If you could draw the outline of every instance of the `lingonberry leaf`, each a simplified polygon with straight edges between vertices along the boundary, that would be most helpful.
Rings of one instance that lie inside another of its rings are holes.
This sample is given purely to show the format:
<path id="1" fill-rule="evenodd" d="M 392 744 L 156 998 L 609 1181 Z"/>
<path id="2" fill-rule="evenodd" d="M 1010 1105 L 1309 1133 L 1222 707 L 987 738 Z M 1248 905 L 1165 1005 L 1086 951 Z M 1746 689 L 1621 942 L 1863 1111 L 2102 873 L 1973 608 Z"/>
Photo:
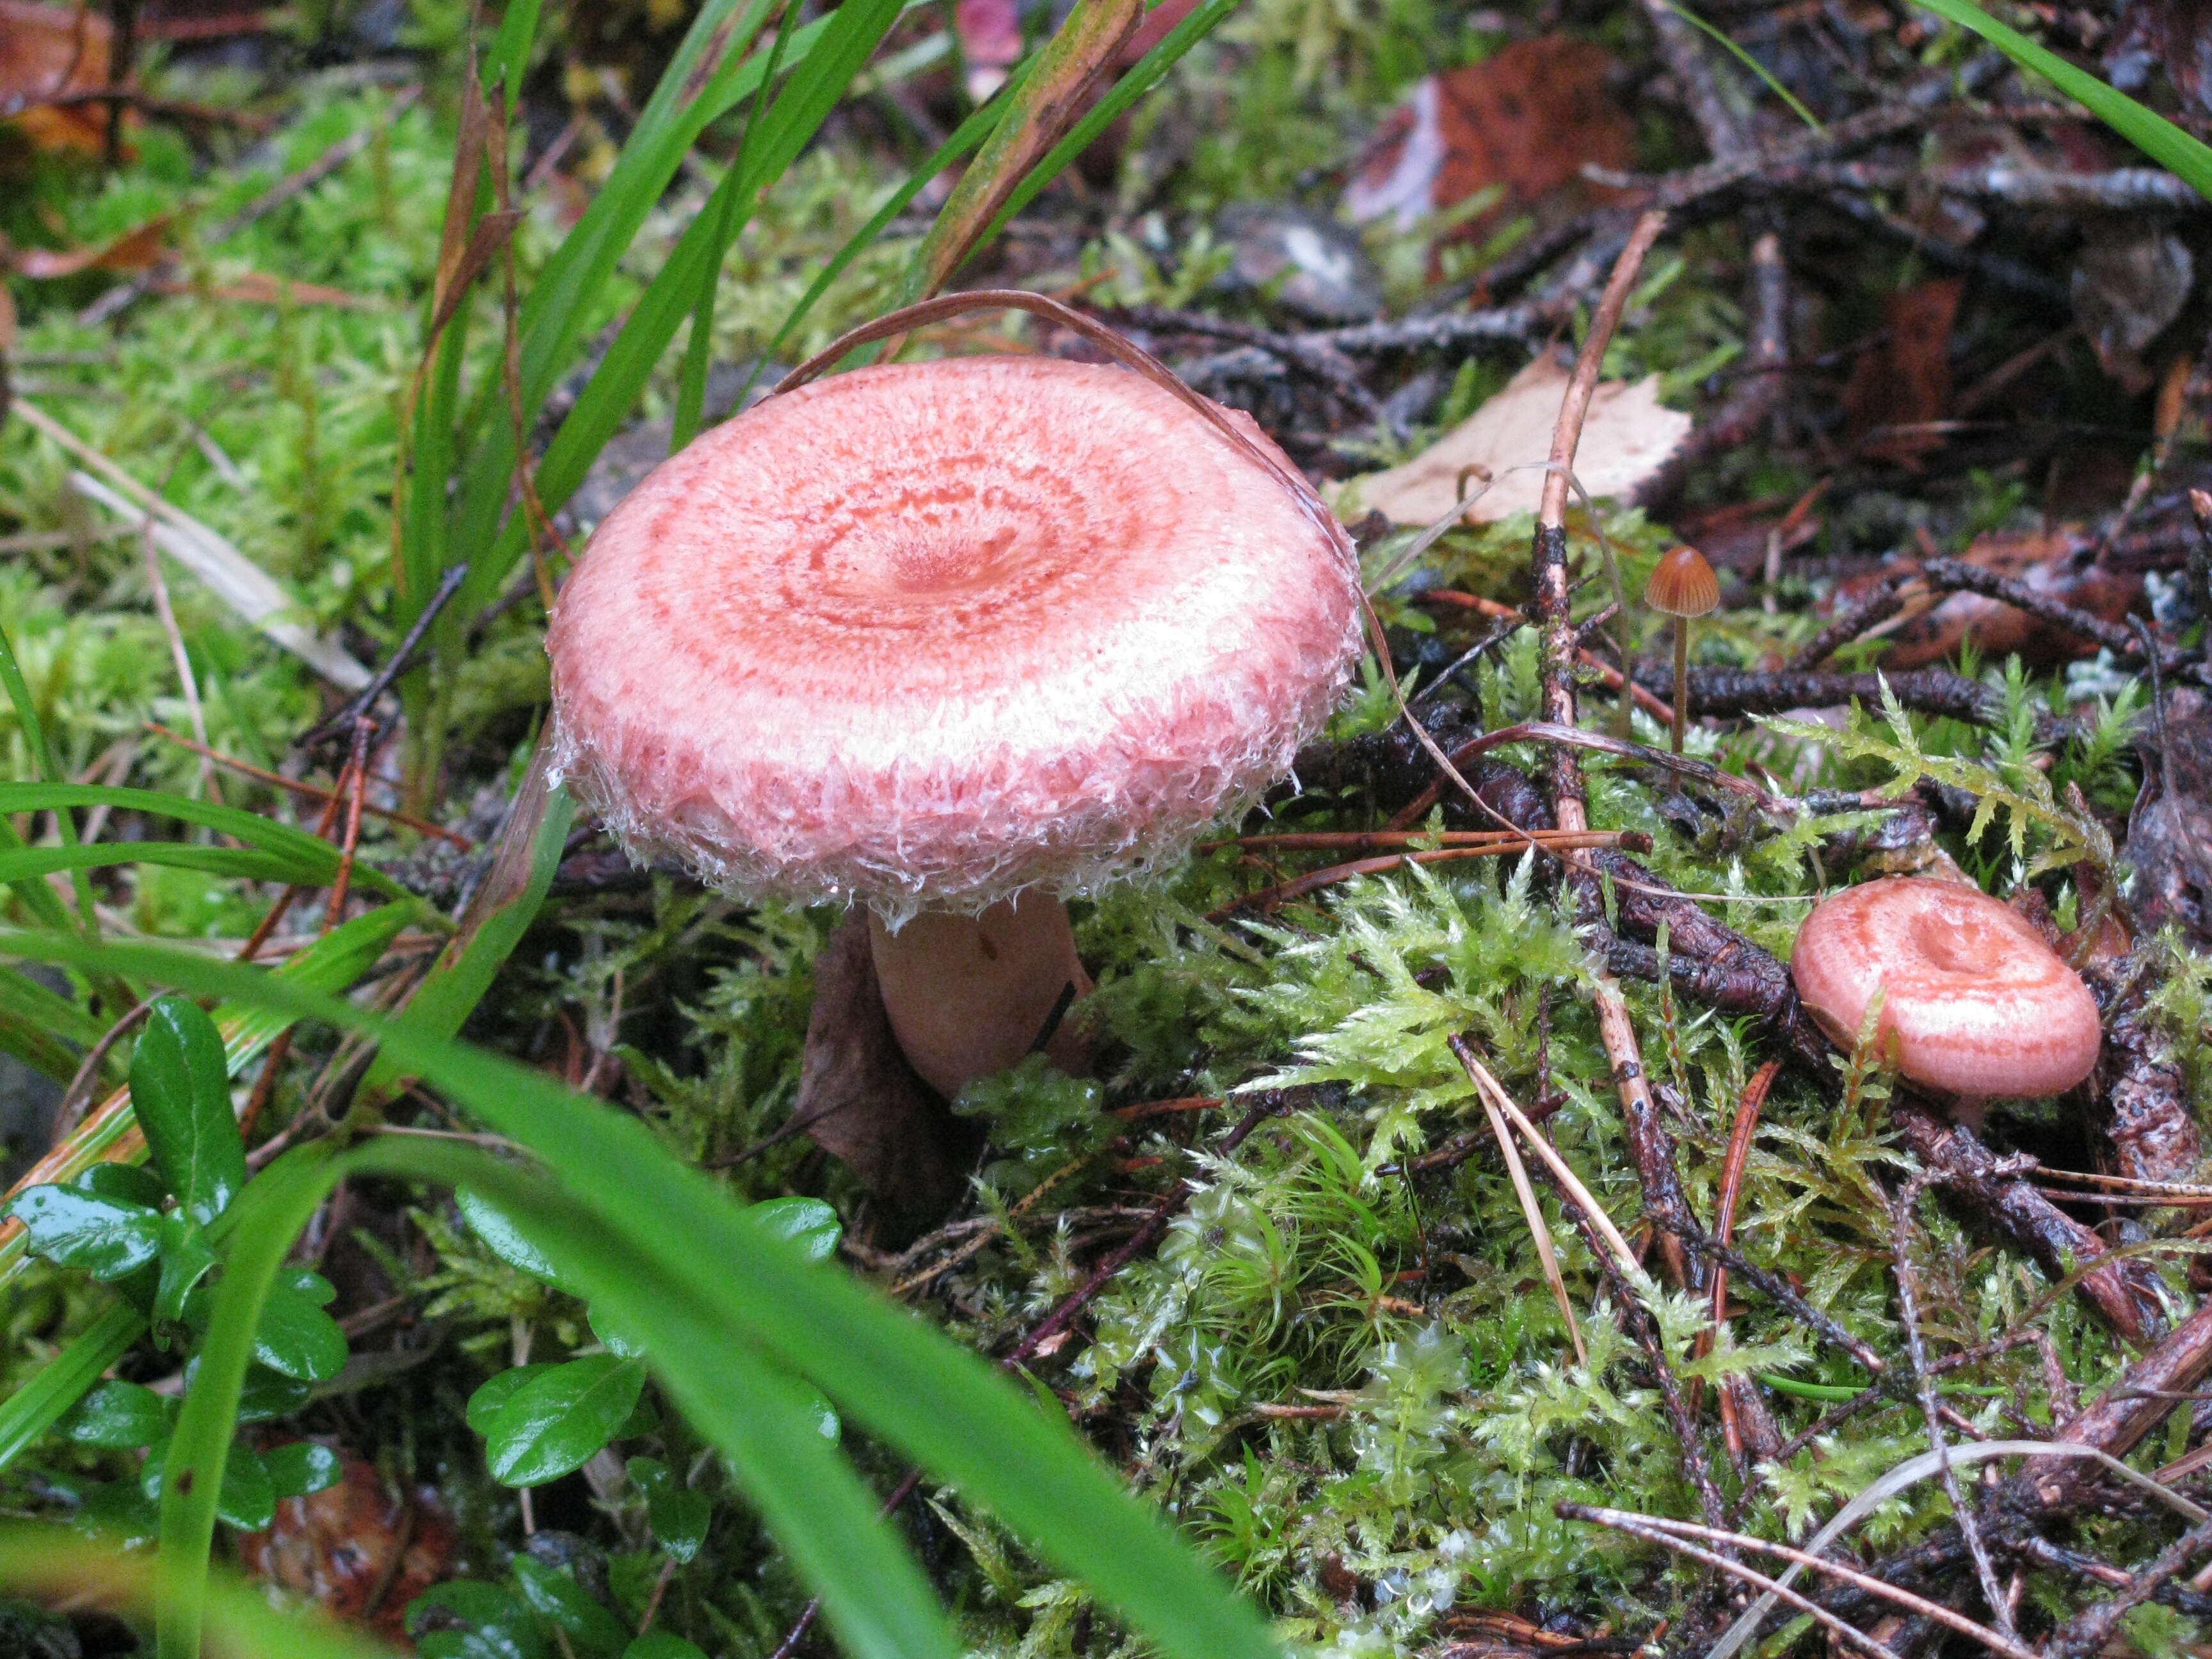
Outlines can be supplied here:
<path id="1" fill-rule="evenodd" d="M 486 1425 L 488 1466 L 494 1479 L 510 1486 L 535 1486 L 574 1470 L 605 1447 L 636 1407 L 647 1374 L 642 1362 L 600 1354 L 556 1365 L 517 1389 Z"/>
<path id="2" fill-rule="evenodd" d="M 232 1109 L 228 1074 L 222 1036 L 207 1014 L 185 997 L 167 996 L 155 1000 L 138 1041 L 131 1072 L 133 1109 L 145 1135 L 153 1163 L 187 1214 L 204 1226 L 222 1212 L 246 1180 L 244 1147 Z"/>
<path id="3" fill-rule="evenodd" d="M 156 1211 L 137 1203 L 58 1185 L 30 1188 L 7 1206 L 5 1212 L 24 1224 L 31 1249 L 64 1267 L 80 1268 L 103 1280 L 118 1279 L 152 1261 L 160 1249 L 161 1218 Z"/>

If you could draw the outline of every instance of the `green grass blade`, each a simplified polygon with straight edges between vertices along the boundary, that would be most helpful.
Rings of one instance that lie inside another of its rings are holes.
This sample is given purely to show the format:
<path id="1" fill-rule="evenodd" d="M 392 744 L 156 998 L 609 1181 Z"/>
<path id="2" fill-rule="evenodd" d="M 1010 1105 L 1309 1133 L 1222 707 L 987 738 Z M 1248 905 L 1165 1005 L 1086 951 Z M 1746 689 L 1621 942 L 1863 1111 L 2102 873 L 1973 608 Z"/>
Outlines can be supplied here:
<path id="1" fill-rule="evenodd" d="M 816 1423 L 804 1390 L 760 1361 L 715 1310 L 672 1290 L 656 1267 L 573 1200 L 475 1149 L 386 1142 L 349 1154 L 343 1168 L 429 1177 L 489 1194 L 594 1306 L 621 1308 L 625 1328 L 643 1341 L 648 1363 L 694 1427 L 714 1441 L 804 1579 L 821 1594 L 843 1651 L 868 1659 L 952 1659 L 958 1650 L 930 1589 L 889 1524 L 878 1517 L 878 1502 Z"/>
<path id="2" fill-rule="evenodd" d="M 41 778 L 50 784 L 66 778 L 58 763 L 5 629 L 0 627 L 0 684 L 3 683 Z M 81 927 L 88 939 L 99 937 L 93 891 L 88 878 L 80 871 L 74 878 Z M 77 845 L 78 833 L 73 814 L 57 810 L 56 822 L 64 845 Z"/>
<path id="3" fill-rule="evenodd" d="M 628 415 L 699 293 L 714 258 L 715 222 L 702 212 L 686 228 L 667 261 L 641 297 L 611 349 L 552 441 L 534 477 L 538 495 L 548 512 L 558 510 L 580 486 L 593 460 Z M 789 82 L 764 121 L 760 148 L 735 185 L 741 201 L 783 173 L 830 112 L 909 0 L 853 0 L 830 16 L 795 31 L 787 54 L 793 64 Z M 461 533 L 489 550 L 472 565 L 459 605 L 465 612 L 475 595 L 496 593 L 526 548 L 528 528 L 519 514 L 497 530 L 507 498 L 504 472 L 480 539 L 473 521 Z M 733 80 L 740 94 L 760 84 L 766 64 L 757 54 Z"/>
<path id="4" fill-rule="evenodd" d="M 710 250 L 692 313 L 672 422 L 671 454 L 680 452 L 696 434 L 702 417 L 706 380 L 712 352 L 712 326 L 720 271 L 729 249 L 750 213 L 738 214 L 738 191 L 750 175 L 749 161 L 761 128 L 763 109 L 799 15 L 799 7 L 787 5 L 742 135 L 738 152 L 702 216 L 714 221 Z"/>
<path id="5" fill-rule="evenodd" d="M 487 94 L 504 87 L 507 114 L 510 121 L 517 106 L 539 19 L 542 0 L 511 0 L 492 42 L 481 61 L 482 84 Z"/>
<path id="6" fill-rule="evenodd" d="M 83 1048 L 92 1047 L 105 1032 L 106 1024 L 94 1018 L 78 1004 L 16 970 L 0 969 L 0 1016 L 14 1017 L 36 1024 L 41 1030 L 63 1042 Z"/>
<path id="7" fill-rule="evenodd" d="M 27 1447 L 33 1444 L 94 1386 L 146 1329 L 146 1320 L 136 1309 L 120 1302 L 108 1309 L 58 1356 L 0 1405 L 0 1468 L 4 1468 Z"/>
<path id="8" fill-rule="evenodd" d="M 644 1125 L 519 1065 L 458 1043 L 425 1039 L 394 1023 L 232 965 L 132 944 L 106 947 L 116 965 L 189 991 L 256 1000 L 377 1036 L 399 1064 L 436 1085 L 544 1162 L 574 1199 L 644 1256 L 664 1283 L 713 1310 L 726 1333 L 756 1342 L 775 1360 L 824 1389 L 848 1415 L 990 1509 L 1046 1559 L 1079 1578 L 1173 1659 L 1262 1659 L 1278 1653 L 1259 1617 L 1079 1444 L 1064 1419 L 1050 1418 L 979 1357 L 881 1301 L 845 1275 L 806 1263 L 791 1247 L 762 1235 L 710 1179 L 675 1158 Z M 0 938 L 0 952 L 75 963 L 89 953 L 79 942 L 40 933 Z"/>
<path id="9" fill-rule="evenodd" d="M 520 391 L 526 428 L 532 422 L 574 356 L 580 335 L 611 276 L 699 134 L 758 83 L 758 63 L 742 55 L 767 16 L 773 0 L 708 0 L 698 13 L 604 184 L 584 214 L 545 264 L 526 297 L 519 317 Z M 516 456 L 511 422 L 492 418 L 495 386 L 481 392 L 470 427 L 482 435 L 465 471 L 461 499 L 454 515 L 456 545 L 488 550 L 508 505 Z M 457 602 L 455 611 L 467 616 L 496 594 L 502 581 L 474 565 Z M 821 19 L 800 30 L 793 48 L 803 51 L 826 25 Z"/>
<path id="10" fill-rule="evenodd" d="M 97 1606 L 140 1614 L 151 1611 L 157 1598 L 159 1564 L 143 1552 L 115 1552 L 53 1528 L 10 1522 L 0 1525 L 0 1583 L 50 1601 Z M 342 1629 L 318 1613 L 279 1611 L 268 1605 L 263 1587 L 243 1584 L 225 1575 L 211 1581 L 205 1598 L 210 1624 L 225 1654 L 241 1659 L 392 1659 L 392 1650 L 358 1632 Z"/>
<path id="11" fill-rule="evenodd" d="M 203 1607 L 222 1479 L 236 1433 L 239 1401 L 269 1290 L 292 1244 L 335 1181 L 326 1146 L 310 1146 L 284 1155 L 249 1184 L 236 1203 L 222 1278 L 213 1317 L 171 1440 L 164 1468 L 160 1506 L 160 1589 L 156 1613 L 157 1659 L 200 1659 Z"/>
<path id="12" fill-rule="evenodd" d="M 2204 196 L 2212 200 L 2212 148 L 2095 76 L 2070 64 L 1966 0 L 1914 0 L 1917 3 L 1989 41 L 2020 66 L 2040 75 L 2093 112 L 2115 131 Z"/>
<path id="13" fill-rule="evenodd" d="M 816 277 L 780 327 L 763 358 L 763 363 L 776 359 L 817 304 L 844 271 L 945 167 L 980 146 L 1003 119 L 1035 61 L 1023 63 L 993 99 L 974 111 L 934 153 L 919 166 L 869 221 L 845 243 Z"/>
<path id="14" fill-rule="evenodd" d="M 319 885 L 331 878 L 336 870 L 336 850 L 328 862 L 305 861 L 265 852 L 173 842 L 137 842 L 27 848 L 0 854 L 0 881 L 22 880 L 63 870 L 73 872 L 137 863 L 191 869 L 252 880 Z"/>
<path id="15" fill-rule="evenodd" d="M 125 787 L 0 781 L 0 814 L 49 810 L 59 806 L 106 805 L 115 811 L 136 811 L 207 828 L 266 850 L 308 859 L 325 854 L 334 871 L 337 850 L 319 836 L 246 811 L 162 792 Z"/>
<path id="16" fill-rule="evenodd" d="M 1206 0 L 1139 61 L 1025 176 L 987 229 L 968 250 L 968 258 L 990 244 L 1012 217 L 1022 210 L 1116 118 L 1158 83 L 1170 68 L 1234 9 L 1239 0 Z"/>

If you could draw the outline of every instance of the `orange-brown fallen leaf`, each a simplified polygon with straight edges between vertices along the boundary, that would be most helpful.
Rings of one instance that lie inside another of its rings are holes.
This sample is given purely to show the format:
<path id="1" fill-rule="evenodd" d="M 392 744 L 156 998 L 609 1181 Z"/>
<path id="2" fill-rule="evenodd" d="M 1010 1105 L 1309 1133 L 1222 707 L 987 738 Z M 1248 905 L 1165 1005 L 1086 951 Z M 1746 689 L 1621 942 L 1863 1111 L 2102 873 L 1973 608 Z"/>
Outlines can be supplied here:
<path id="1" fill-rule="evenodd" d="M 282 1500 L 270 1529 L 238 1537 L 239 1562 L 247 1573 L 318 1602 L 332 1615 L 399 1641 L 404 1638 L 404 1614 L 409 1602 L 453 1572 L 460 1540 L 453 1519 L 427 1486 L 405 1495 L 394 1491 L 374 1466 L 358 1455 L 346 1455 L 339 1483 L 306 1498 Z"/>
<path id="2" fill-rule="evenodd" d="M 1558 196 L 1570 210 L 1595 200 L 1598 189 L 1582 179 L 1585 164 L 1622 170 L 1634 165 L 1634 128 L 1626 106 L 1607 84 L 1615 65 L 1601 47 L 1556 33 L 1512 43 L 1481 64 L 1425 78 L 1375 137 L 1345 198 L 1356 221 L 1395 215 L 1401 228 L 1409 228 L 1425 215 L 1455 206 L 1493 185 L 1503 188 L 1502 201 L 1459 229 L 1461 235 L 1480 235 L 1510 214 Z"/>
<path id="3" fill-rule="evenodd" d="M 1872 637 L 1887 638 L 1891 647 L 1880 660 L 1886 671 L 1902 671 L 1947 661 L 1969 640 L 1984 659 L 1995 659 L 2016 653 L 2030 668 L 2047 667 L 2094 653 L 2096 643 L 1987 597 L 1960 592 L 1918 599 Z M 2110 568 L 2088 558 L 2089 541 L 2076 530 L 2062 530 L 2046 534 L 1988 534 L 1975 539 L 1963 560 L 2020 580 L 2038 592 L 2109 622 L 2121 622 L 2142 595 L 2142 576 Z M 1882 580 L 1917 568 L 1910 562 L 1892 563 L 1875 573 L 1839 585 L 1830 607 L 1847 609 L 1864 600 Z"/>
<path id="4" fill-rule="evenodd" d="M 53 100 L 101 88 L 108 83 L 112 58 L 112 26 L 103 12 L 92 7 L 37 3 L 33 0 L 0 0 L 0 118 L 10 120 L 39 148 L 100 150 L 105 143 L 108 110 L 102 104 L 56 105 Z"/>
<path id="5" fill-rule="evenodd" d="M 291 280 L 258 272 L 250 272 L 226 282 L 202 285 L 182 280 L 160 279 L 149 284 L 153 291 L 165 295 L 194 293 L 210 298 L 251 303 L 274 304 L 287 303 L 326 305 L 343 308 L 374 309 L 381 303 L 377 300 L 327 286 Z"/>
<path id="6" fill-rule="evenodd" d="M 1886 303 L 1887 336 L 1880 346 L 1859 357 L 1843 398 L 1847 432 L 1860 453 L 1914 466 L 1920 457 L 1943 445 L 1944 434 L 1930 428 L 1948 414 L 1952 398 L 1951 335 L 1964 285 L 1958 278 L 1928 281 L 1889 297 Z"/>
<path id="7" fill-rule="evenodd" d="M 156 216 L 103 246 L 58 250 L 28 249 L 18 252 L 13 260 L 16 269 L 24 275 L 37 279 L 54 279 L 74 276 L 88 270 L 136 271 L 149 269 L 163 257 L 171 216 Z"/>

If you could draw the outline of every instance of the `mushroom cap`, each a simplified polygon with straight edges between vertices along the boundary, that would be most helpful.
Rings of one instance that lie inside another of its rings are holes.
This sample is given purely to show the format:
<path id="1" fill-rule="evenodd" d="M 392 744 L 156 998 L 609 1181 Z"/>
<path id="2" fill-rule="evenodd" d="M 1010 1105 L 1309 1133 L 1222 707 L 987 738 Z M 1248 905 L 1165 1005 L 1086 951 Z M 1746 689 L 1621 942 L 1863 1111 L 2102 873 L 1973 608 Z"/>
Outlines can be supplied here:
<path id="1" fill-rule="evenodd" d="M 1661 558 L 1646 586 L 1644 603 L 1664 614 L 1689 617 L 1702 617 L 1717 608 L 1721 599 L 1717 574 L 1702 553 L 1692 545 L 1678 545 Z"/>
<path id="2" fill-rule="evenodd" d="M 1334 707 L 1358 642 L 1357 561 L 1346 534 L 1248 416 L 1231 415 L 1249 449 L 1163 387 L 1128 371 L 1044 358 L 990 356 L 864 368 L 775 397 L 708 433 L 653 471 L 602 524 L 559 600 L 550 629 L 556 763 L 577 793 L 635 853 L 678 857 L 724 890 L 814 902 L 857 897 L 897 923 L 923 907 L 975 912 L 1032 884 L 1066 891 L 1181 854 L 1195 833 L 1277 778 Z"/>
<path id="3" fill-rule="evenodd" d="M 1818 904 L 1801 930 L 1790 963 L 1793 979 L 1809 1014 L 1840 1047 L 1854 1046 L 1876 990 L 1886 991 L 1879 1036 L 1905 1078 L 1933 1088 L 1972 1097 L 2039 1097 L 2063 1092 L 2088 1077 L 2102 1044 L 2099 1008 L 2080 978 L 2012 908 L 1970 886 L 1930 878 L 1889 878 L 1838 891 Z"/>

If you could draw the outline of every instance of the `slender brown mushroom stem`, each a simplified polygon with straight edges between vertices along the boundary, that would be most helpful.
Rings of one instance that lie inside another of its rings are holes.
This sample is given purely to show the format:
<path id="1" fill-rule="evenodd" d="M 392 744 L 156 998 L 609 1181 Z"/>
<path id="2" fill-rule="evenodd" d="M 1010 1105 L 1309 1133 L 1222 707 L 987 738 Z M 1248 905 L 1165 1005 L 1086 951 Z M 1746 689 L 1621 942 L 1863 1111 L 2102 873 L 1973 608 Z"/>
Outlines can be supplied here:
<path id="1" fill-rule="evenodd" d="M 1691 619 L 1684 616 L 1677 619 L 1674 633 L 1674 683 L 1670 732 L 1671 750 L 1677 756 L 1684 754 L 1688 702 L 1687 686 Z"/>
<path id="2" fill-rule="evenodd" d="M 1067 1005 L 1093 988 L 1078 957 L 1065 904 L 1033 890 L 971 916 L 946 912 L 923 912 L 894 933 L 874 913 L 869 917 L 872 952 L 884 1007 L 900 1045 L 920 1077 L 950 1100 L 969 1082 L 1011 1067 L 1038 1047 L 1062 1069 L 1075 1073 L 1084 1067 L 1084 1045 L 1064 1017 Z"/>

